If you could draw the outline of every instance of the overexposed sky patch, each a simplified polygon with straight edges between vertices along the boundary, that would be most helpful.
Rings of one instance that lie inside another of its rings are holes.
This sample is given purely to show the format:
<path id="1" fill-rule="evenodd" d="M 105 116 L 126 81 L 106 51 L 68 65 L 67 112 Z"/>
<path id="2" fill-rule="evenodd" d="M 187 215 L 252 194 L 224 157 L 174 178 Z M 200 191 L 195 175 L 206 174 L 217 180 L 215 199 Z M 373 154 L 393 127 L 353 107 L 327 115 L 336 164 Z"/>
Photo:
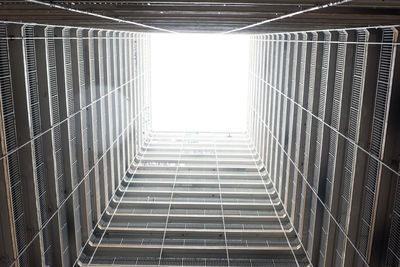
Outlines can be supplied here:
<path id="1" fill-rule="evenodd" d="M 152 57 L 152 94 L 153 130 L 174 131 L 214 131 L 233 132 L 246 130 L 246 113 L 248 78 L 249 37 L 244 35 L 187 34 L 153 34 L 151 51 Z"/>

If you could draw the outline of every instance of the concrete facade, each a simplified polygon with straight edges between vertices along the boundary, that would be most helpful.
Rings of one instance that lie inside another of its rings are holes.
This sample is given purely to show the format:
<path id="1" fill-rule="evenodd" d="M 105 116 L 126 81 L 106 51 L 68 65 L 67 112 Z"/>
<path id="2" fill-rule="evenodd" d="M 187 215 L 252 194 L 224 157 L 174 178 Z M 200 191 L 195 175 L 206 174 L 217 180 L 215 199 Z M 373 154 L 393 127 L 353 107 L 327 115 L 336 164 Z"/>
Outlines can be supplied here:
<path id="1" fill-rule="evenodd" d="M 316 266 L 400 266 L 400 88 L 399 25 L 400 5 L 399 1 L 337 0 L 226 2 L 216 1 L 178 2 L 156 1 L 6 1 L 0 4 L 0 266 Z M 155 32 L 188 32 L 249 33 L 250 53 L 248 97 L 248 130 L 242 133 L 205 133 L 153 132 L 151 126 L 151 34 Z"/>

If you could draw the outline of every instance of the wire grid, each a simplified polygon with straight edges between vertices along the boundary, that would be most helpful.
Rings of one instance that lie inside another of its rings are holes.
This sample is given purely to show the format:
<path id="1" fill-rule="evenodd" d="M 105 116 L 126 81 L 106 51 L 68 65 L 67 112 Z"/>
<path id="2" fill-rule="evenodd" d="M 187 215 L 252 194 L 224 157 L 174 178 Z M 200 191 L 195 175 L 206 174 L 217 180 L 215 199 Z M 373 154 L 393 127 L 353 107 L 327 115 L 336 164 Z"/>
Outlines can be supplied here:
<path id="1" fill-rule="evenodd" d="M 281 230 L 284 232 L 288 247 L 290 248 L 294 259 L 296 264 L 296 266 L 300 266 L 300 264 L 297 258 L 292 246 L 286 233 L 280 217 L 274 205 L 273 207 L 275 215 L 278 219 Z M 267 195 L 271 202 L 272 202 L 271 196 L 268 192 L 268 190 L 267 185 L 266 185 L 262 175 L 257 165 L 257 163 L 255 158 L 253 155 L 253 158 L 254 164 L 258 171 L 260 179 L 262 182 L 265 189 Z M 299 238 L 299 236 L 295 229 L 293 228 L 296 233 L 297 238 L 299 241 L 304 251 L 306 251 L 303 246 Z M 306 253 L 308 261 L 311 265 L 311 261 L 307 254 Z M 288 218 L 290 219 L 290 218 L 287 213 L 285 209 L 285 212 Z M 250 150 L 250 144 L 249 146 L 249 152 Z M 291 224 L 293 225 L 292 221 Z"/>
<path id="2" fill-rule="evenodd" d="M 122 86 L 119 86 L 114 89 L 111 90 L 106 94 L 98 99 L 93 101 L 93 102 L 83 106 L 84 107 L 80 108 L 59 122 L 54 124 L 51 128 L 47 129 L 36 135 L 30 140 L 10 150 L 5 154 L 0 157 L 0 160 L 4 160 L 7 157 L 9 157 L 20 150 L 24 147 L 28 145 L 33 144 L 34 141 L 42 137 L 46 134 L 48 134 L 53 130 L 55 130 L 53 128 L 61 126 L 69 120 L 72 120 L 82 112 L 88 109 L 102 100 L 100 99 L 105 99 L 113 94 L 122 88 Z M 147 74 L 143 73 L 122 85 L 126 85 L 132 83 L 139 78 L 146 75 Z M 147 110 L 148 110 L 148 107 L 144 107 L 141 111 L 140 109 L 138 114 L 143 113 Z M 137 115 L 135 119 L 139 117 Z"/>
<path id="3" fill-rule="evenodd" d="M 14 98 L 12 90 L 12 79 L 10 72 L 9 46 L 7 40 L 0 40 L 0 45 L 1 71 L 0 82 L 2 106 L 2 113 L 4 122 L 4 126 L 7 130 L 4 135 L 5 139 L 5 146 L 6 152 L 14 149 L 18 146 L 17 141 L 17 133 L 15 119 L 16 114 L 13 107 L 14 103 Z M 10 174 L 10 182 L 9 180 L 11 194 L 13 213 L 13 218 L 15 225 L 16 250 L 19 252 L 24 248 L 26 244 L 25 231 L 23 227 L 24 223 L 25 213 L 24 207 L 21 199 L 22 197 L 22 185 L 20 165 L 20 161 L 18 153 L 14 153 L 8 157 L 4 157 L 4 164 L 8 167 Z M 8 34 L 7 29 L 4 24 L 0 24 L 0 35 L 5 36 Z M 28 257 L 24 257 L 23 262 L 28 262 Z"/>
<path id="4" fill-rule="evenodd" d="M 65 204 L 75 193 L 82 184 L 86 182 L 89 173 L 96 169 L 103 158 L 110 150 L 112 146 L 116 145 L 123 136 L 129 131 L 137 117 L 142 116 L 146 108 L 145 106 L 141 112 L 128 124 L 122 130 L 115 138 L 101 157 L 96 158 L 92 168 L 88 171 L 80 181 L 73 185 L 71 192 L 62 197 L 63 191 L 62 187 L 55 189 L 60 193 L 56 209 L 46 216 L 39 227 L 38 232 L 33 233 L 32 239 L 26 241 L 24 246 L 20 247 L 17 259 L 10 265 L 14 265 L 19 259 L 21 264 L 28 264 L 24 257 L 32 248 L 33 243 L 36 242 L 41 233 L 49 231 L 48 226 L 53 224 L 55 216 L 60 216 L 61 221 L 65 221 Z M 45 131 L 35 132 L 33 137 L 24 144 L 12 147 L 12 149 L 8 149 L 6 153 L 1 156 L 1 160 L 11 159 L 27 146 L 35 144 L 40 140 L 50 134 L 54 140 L 58 140 L 55 134 L 59 132 L 58 130 L 66 124 L 75 119 L 75 116 L 79 116 L 81 112 L 107 98 L 110 94 L 119 90 L 123 85 L 127 85 L 139 78 L 135 77 L 131 80 L 126 82 L 118 87 L 114 88 L 102 96 L 97 98 L 82 108 L 75 111 L 69 106 L 66 118 L 61 121 L 58 118 L 58 111 L 53 104 L 53 122 L 51 127 Z M 20 38 L 28 42 L 35 40 L 41 40 L 46 41 L 48 52 L 53 51 L 52 27 L 48 26 L 47 31 L 48 35 L 44 38 L 31 36 L 31 38 Z M 55 82 L 53 74 L 54 57 L 49 53 L 48 64 L 50 67 L 49 74 L 51 92 L 55 93 L 53 83 Z M 68 243 L 64 238 L 68 237 L 65 233 L 66 227 L 60 225 L 59 228 L 62 229 L 63 243 L 64 247 L 60 253 L 67 253 Z M 56 156 L 55 163 L 59 164 L 60 158 L 58 155 L 61 150 L 57 149 L 54 152 Z M 47 256 L 50 251 L 45 244 L 46 263 L 50 258 Z M 32 24 L 21 24 L 29 29 L 33 28 Z M 68 69 L 68 58 L 66 58 L 66 72 Z M 52 100 L 57 100 L 57 96 L 53 94 Z M 20 245 L 24 242 L 19 239 L 17 244 Z M 58 143 L 53 143 L 56 149 Z M 57 172 L 58 176 L 63 174 L 58 171 Z M 68 36 L 62 40 L 69 40 Z M 139 77 L 146 75 L 143 72 Z M 62 176 L 56 177 L 60 180 Z M 27 56 L 31 56 L 29 52 Z M 69 84 L 67 78 L 66 83 Z"/>
<path id="5" fill-rule="evenodd" d="M 181 141 L 181 144 L 179 156 L 177 164 L 175 171 L 173 184 L 171 192 L 169 201 L 168 210 L 165 223 L 165 227 L 163 232 L 162 243 L 159 256 L 158 266 L 160 266 L 162 262 L 163 250 L 165 242 L 166 235 L 168 226 L 170 213 L 173 200 L 176 183 L 176 181 L 178 174 L 181 156 L 182 155 L 182 151 L 184 147 L 184 143 L 185 142 Z"/>
<path id="6" fill-rule="evenodd" d="M 336 128 L 326 122 L 321 118 L 313 113 L 305 107 L 291 97 L 286 94 L 281 90 L 257 75 L 256 73 L 250 71 L 250 74 L 254 76 L 261 81 L 266 84 L 278 94 L 285 98 L 286 100 L 300 108 L 311 116 L 317 120 L 325 126 L 329 128 L 329 130 L 334 132 L 342 138 L 343 138 L 349 143 L 353 145 L 358 149 L 366 154 L 371 158 L 375 160 L 389 171 L 395 175 L 400 177 L 400 172 L 395 170 L 376 156 L 372 154 L 367 150 L 353 140 L 337 130 Z M 394 45 L 392 43 L 388 43 L 379 43 L 381 44 L 390 45 Z M 367 45 L 369 44 L 360 42 L 360 44 Z M 328 44 L 330 42 L 323 42 Z M 296 40 L 294 43 L 298 43 Z"/>
<path id="7" fill-rule="evenodd" d="M 36 49 L 33 39 L 28 40 L 23 40 L 23 51 L 26 64 L 24 65 L 26 86 L 28 93 L 29 104 L 28 105 L 28 113 L 30 114 L 31 126 L 31 134 L 34 136 L 40 134 L 41 129 L 43 126 L 40 114 L 39 92 L 38 83 L 38 73 L 36 67 Z M 33 153 L 33 168 L 35 184 L 36 188 L 34 189 L 39 201 L 39 218 L 38 218 L 41 227 L 48 221 L 49 215 L 49 201 L 51 201 L 51 192 L 48 191 L 49 183 L 45 167 L 44 148 L 44 143 L 42 138 L 40 138 L 35 140 L 31 146 Z M 51 252 L 54 247 L 50 237 L 49 229 L 43 229 L 42 234 L 40 237 L 40 242 L 43 246 L 45 261 L 51 264 L 52 260 L 47 252 Z M 33 37 L 34 33 L 34 26 L 26 25 L 21 28 L 23 35 Z"/>
<path id="8" fill-rule="evenodd" d="M 105 236 L 119 206 L 125 195 L 127 188 L 129 188 L 129 183 L 128 185 L 124 190 L 122 193 L 122 195 L 118 201 L 115 209 L 108 223 L 107 224 L 106 228 L 101 235 L 99 240 L 95 246 L 95 247 L 94 251 L 90 257 L 88 264 L 89 265 L 91 264 L 95 256 L 99 246 L 103 241 L 104 236 Z M 142 156 L 140 157 L 139 162 L 145 157 L 145 153 L 148 147 L 151 142 L 151 138 L 148 143 Z M 131 173 L 132 177 L 134 176 L 136 172 L 138 167 L 136 166 L 132 174 Z M 94 233 L 94 230 L 88 240 L 89 241 Z M 117 191 L 116 191 L 111 199 L 113 199 Z M 77 260 L 80 258 L 79 256 Z M 106 211 L 105 209 L 104 213 Z"/>
<path id="9" fill-rule="evenodd" d="M 313 187 L 307 180 L 307 179 L 302 172 L 297 166 L 295 162 L 290 157 L 286 151 L 284 150 L 283 146 L 276 137 L 277 136 L 272 136 L 273 138 L 280 148 L 280 149 L 284 151 L 285 155 L 296 169 L 296 170 L 300 175 L 312 192 L 316 198 L 323 206 L 326 211 L 330 210 L 326 206 L 323 199 L 320 197 Z M 363 255 L 359 252 L 354 244 L 346 234 L 344 230 L 340 225 L 340 224 L 329 211 L 328 213 L 330 217 L 343 234 L 348 241 L 353 247 L 360 257 L 364 262 L 364 264 L 368 265 Z M 272 133 L 269 127 L 262 121 L 264 125 L 268 130 L 269 134 L 273 134 Z M 306 253 L 309 257 L 307 250 L 306 249 Z M 259 116 L 257 117 L 261 120 Z"/>
<path id="10" fill-rule="evenodd" d="M 97 243 L 94 253 L 92 255 L 89 260 L 90 262 L 92 261 L 96 251 L 97 251 L 99 245 L 103 239 L 104 235 L 106 232 L 105 230 L 104 232 L 100 239 L 100 242 Z M 88 239 L 85 244 L 84 247 L 87 246 L 87 245 L 94 233 L 94 231 L 98 225 L 100 221 L 100 219 L 93 228 L 93 229 L 90 234 Z M 82 254 L 83 252 L 83 250 L 82 250 L 80 255 L 79 256 L 76 260 L 75 265 L 79 259 L 82 258 L 86 258 L 86 256 Z M 110 199 L 106 206 L 108 206 L 116 195 L 117 191 L 115 191 L 113 195 Z M 139 98 L 137 105 L 134 106 L 138 107 L 139 106 L 141 102 L 145 103 L 144 99 Z M 105 208 L 100 217 L 104 216 L 106 210 Z M 138 135 L 135 136 L 136 143 L 139 139 L 138 138 Z M 136 109 L 140 111 L 140 114 L 143 114 L 142 113 L 139 108 Z M 137 153 L 141 153 L 139 150 L 136 150 Z M 135 118 L 136 121 L 136 118 L 139 118 L 143 116 L 138 117 L 137 115 Z M 120 204 L 121 200 L 118 202 L 118 206 Z M 109 226 L 109 223 L 106 228 L 107 230 Z M 139 125 L 135 124 L 133 125 L 137 126 Z M 114 216 L 115 213 L 114 212 L 112 216 Z M 137 63 L 135 60 L 135 64 Z M 134 158 L 133 161 L 131 162 L 134 162 Z M 139 154 L 135 155 L 137 156 Z M 134 120 L 133 123 L 135 122 Z M 122 172 L 125 173 L 127 172 Z M 112 221 L 111 219 L 110 222 Z"/>
<path id="11" fill-rule="evenodd" d="M 35 234 L 31 240 L 22 248 L 20 253 L 16 260 L 10 266 L 14 266 L 17 260 L 24 257 L 28 249 L 34 242 L 39 236 L 42 231 L 48 226 L 49 226 L 52 219 L 61 212 L 67 202 L 81 186 L 85 183 L 86 179 L 90 178 L 90 175 L 95 169 L 101 161 L 102 161 L 106 154 L 110 152 L 115 145 L 119 143 L 119 140 L 129 128 L 135 122 L 136 118 L 123 130 L 122 134 L 119 134 L 106 150 L 103 155 L 99 158 L 97 162 L 94 163 L 93 167 L 91 167 L 80 181 L 76 183 L 72 191 L 66 196 L 64 200 L 60 202 L 58 207 L 53 214 L 49 216 L 46 222 L 40 227 L 39 232 Z M 125 174 L 129 170 L 129 166 L 125 171 Z M 92 231 L 93 232 L 95 226 Z"/>
<path id="12" fill-rule="evenodd" d="M 330 128 L 331 132 L 336 134 L 336 136 L 341 135 L 335 128 L 328 124 L 323 121 L 323 119 L 319 118 L 311 113 L 308 109 L 303 107 L 303 105 L 296 100 L 293 99 L 293 97 L 289 97 L 282 91 L 276 88 L 276 85 L 267 82 L 262 78 L 261 78 L 253 72 L 251 73 L 261 80 L 276 92 L 281 95 L 285 97 L 287 100 L 300 107 L 305 111 L 309 113 L 308 116 L 312 116 L 319 120 L 321 124 Z M 288 155 L 282 143 L 280 143 L 274 132 L 269 128 L 268 123 L 263 122 L 266 126 L 263 127 L 268 127 L 270 134 L 278 143 L 281 147 L 281 148 L 286 154 L 292 162 L 298 162 L 298 160 L 292 160 L 291 155 Z M 355 146 L 364 152 L 368 154 L 369 157 L 373 158 L 373 155 L 372 155 L 354 143 L 354 141 L 344 136 L 345 140 Z M 389 42 L 393 39 L 389 39 L 385 42 L 379 44 L 390 45 L 394 43 Z M 389 169 L 393 173 L 398 176 L 398 173 L 386 165 L 385 167 Z M 262 120 L 259 114 L 257 114 L 257 119 Z M 252 108 L 252 112 L 257 112 L 253 106 Z M 364 45 L 368 44 L 364 42 L 358 42 Z M 385 165 L 381 160 L 380 163 L 383 165 Z M 339 230 L 343 231 L 340 227 Z M 308 186 L 312 187 L 308 183 Z M 314 191 L 313 193 L 317 195 Z M 317 199 L 320 201 L 322 199 Z M 335 221 L 336 225 L 338 223 Z M 357 249 L 354 247 L 358 253 Z M 304 178 L 303 176 L 304 181 L 306 181 Z M 364 259 L 364 263 L 366 263 L 365 261 Z M 332 216 L 331 214 L 328 215 Z M 340 42 L 343 43 L 345 42 Z"/>
<path id="13" fill-rule="evenodd" d="M 49 95 L 50 109 L 49 107 L 50 115 L 50 123 L 53 124 L 60 122 L 59 96 L 58 93 L 58 84 L 56 68 L 56 59 L 55 42 L 52 38 L 54 37 L 54 28 L 48 26 L 45 30 L 45 36 L 49 38 L 45 42 L 46 59 L 47 63 L 48 89 L 50 93 Z M 61 142 L 62 138 L 61 127 L 55 127 L 51 134 L 53 153 L 52 152 L 53 168 L 53 174 L 55 178 L 55 192 L 56 200 L 52 199 L 50 200 L 56 208 L 64 198 L 67 186 L 65 178 L 66 176 L 64 172 L 63 165 L 65 161 L 63 155 L 63 150 Z M 70 253 L 70 249 L 67 226 L 68 226 L 67 219 L 67 211 L 65 206 L 60 211 L 58 217 L 58 227 L 61 231 L 60 237 L 63 241 L 59 245 L 55 245 L 52 249 L 60 249 L 63 256 L 62 264 L 69 264 L 68 254 Z M 47 258 L 51 258 L 50 254 Z"/>
<path id="14" fill-rule="evenodd" d="M 222 211 L 215 218 L 216 215 L 205 210 L 197 210 L 193 213 L 185 207 L 184 213 L 177 212 L 171 208 L 171 203 L 185 203 L 186 199 L 179 200 L 174 197 L 169 197 L 165 201 L 160 199 L 154 199 L 151 195 L 145 200 L 139 203 L 151 203 L 155 201 L 158 207 L 161 200 L 165 208 L 160 209 L 160 207 L 150 210 L 143 208 L 130 208 L 128 203 L 126 207 L 118 206 L 118 213 L 135 214 L 146 217 L 146 214 L 154 214 L 158 217 L 157 221 L 152 221 L 151 216 L 142 223 L 141 221 L 135 222 L 130 219 L 122 221 L 115 221 L 116 217 L 114 217 L 113 224 L 111 229 L 120 231 L 119 236 L 103 239 L 103 244 L 116 244 L 127 245 L 131 244 L 140 245 L 156 244 L 164 249 L 172 245 L 179 246 L 201 245 L 204 246 L 224 246 L 226 251 L 227 246 L 271 246 L 275 245 L 282 246 L 287 244 L 285 238 L 278 242 L 270 240 L 266 241 L 243 240 L 234 238 L 230 240 L 226 237 L 227 229 L 231 232 L 242 231 L 282 229 L 278 222 L 269 224 L 257 225 L 253 223 L 247 224 L 244 223 L 222 222 L 222 219 L 226 217 L 225 210 L 229 206 L 229 202 L 224 201 L 224 196 L 222 192 L 222 185 L 221 181 L 216 183 L 219 201 L 215 203 L 213 208 Z M 195 230 L 210 229 L 221 230 L 221 234 L 224 233 L 224 240 L 191 240 L 189 237 L 183 240 L 171 238 L 166 238 L 164 234 L 167 226 L 169 230 L 175 231 L 178 230 Z M 152 241 L 139 238 L 130 239 L 122 236 L 127 227 L 134 229 L 146 229 L 160 233 L 164 236 L 163 240 L 159 239 L 158 243 L 154 243 L 156 239 Z M 202 222 L 184 223 L 179 223 L 176 216 L 189 215 L 196 215 L 212 216 L 217 220 L 221 220 L 221 224 L 203 224 Z M 154 265 L 162 265 L 169 264 L 183 266 L 190 266 L 190 260 L 185 258 L 176 259 L 163 254 L 161 257 L 147 258 Z M 229 262 L 225 259 L 224 264 L 232 266 L 238 266 L 245 264 L 257 266 L 257 261 L 261 265 L 262 260 L 252 260 L 236 259 L 229 258 Z M 143 264 L 144 257 L 135 259 L 120 257 L 114 257 L 112 263 L 123 263 L 124 261 L 130 264 Z M 254 210 L 254 213 L 238 210 L 232 215 L 238 215 L 249 216 L 251 213 L 255 216 L 261 216 L 265 215 L 262 211 Z M 120 189 L 124 191 L 129 188 L 136 188 L 135 179 L 130 178 L 125 184 L 130 186 L 125 186 Z M 173 192 L 174 196 L 180 192 L 176 190 L 177 188 L 177 180 L 173 180 L 166 182 L 170 185 L 168 193 L 171 189 L 174 183 L 175 185 Z M 263 195 L 266 199 L 264 184 L 266 185 L 269 193 L 270 193 L 271 184 L 268 180 L 268 183 L 257 183 L 263 187 L 264 193 Z M 98 255 L 91 263 L 101 263 L 105 256 Z M 127 190 L 123 199 L 131 203 L 132 197 L 127 195 L 129 191 Z M 219 160 L 217 151 L 215 158 L 216 163 L 214 171 L 218 174 L 217 165 Z M 210 258 L 203 264 L 212 265 L 213 259 Z M 276 215 L 271 206 L 269 216 L 274 216 Z M 216 264 L 222 264 L 221 258 L 214 260 Z M 298 243 L 290 241 L 290 246 L 296 246 Z M 145 187 L 137 191 L 148 192 Z M 289 226 L 286 221 L 284 228 L 286 231 Z M 168 217 L 168 223 L 163 223 L 165 217 Z M 200 258 L 192 262 L 203 262 Z M 289 267 L 294 261 L 287 261 Z M 175 179 L 175 174 L 180 175 L 180 172 L 172 174 Z M 282 216 L 282 212 L 280 210 L 277 215 Z M 216 174 L 214 180 L 217 180 L 218 176 Z M 237 209 L 236 205 L 231 207 Z M 276 263 L 282 260 L 277 259 Z M 204 204 L 210 202 L 200 202 Z M 271 260 L 271 265 L 275 260 Z M 263 263 L 268 266 L 267 262 Z M 259 167 L 255 164 L 255 168 Z M 259 172 L 257 175 L 259 180 Z M 129 184 L 130 180 L 133 183 Z M 237 192 L 242 192 L 238 189 Z M 192 196 L 189 200 L 193 199 Z"/>
<path id="15" fill-rule="evenodd" d="M 293 155 L 292 155 L 284 149 L 282 143 L 280 143 L 276 135 L 269 125 L 267 125 L 258 113 L 254 108 L 255 107 L 251 107 L 252 111 L 256 113 L 257 119 L 264 124 L 264 127 L 267 127 L 269 134 L 270 138 L 271 138 L 275 139 L 278 145 L 279 145 L 286 155 L 291 162 L 296 162 L 296 160 L 293 160 Z M 303 172 L 300 172 L 296 165 L 294 165 L 297 170 L 301 175 L 303 179 L 313 191 L 314 193 L 324 206 L 324 202 L 320 199 L 318 195 L 313 188 L 305 178 L 302 173 Z M 282 95 L 284 94 L 278 90 L 273 84 L 265 82 L 262 78 L 259 77 L 252 73 L 254 75 L 259 79 L 263 81 L 271 88 Z M 292 104 L 296 103 L 296 104 L 304 109 L 306 109 L 303 106 L 291 98 L 295 98 L 293 96 L 289 97 L 285 95 L 288 100 L 293 102 L 292 103 Z M 318 117 L 314 115 L 314 116 L 318 118 Z"/>
<path id="16" fill-rule="evenodd" d="M 281 40 L 262 39 L 264 40 L 260 40 L 260 42 L 271 43 L 284 43 L 282 44 L 289 43 L 303 43 L 308 44 L 306 43 L 325 44 L 334 44 L 341 45 L 339 44 L 346 45 L 350 44 L 355 45 L 366 45 L 371 46 L 375 45 L 380 46 L 382 45 L 382 42 L 369 41 L 358 41 L 336 40 L 285 40 L 279 39 Z M 400 43 L 398 42 L 388 41 L 390 42 L 385 42 L 386 45 L 391 45 L 396 46 L 400 45 Z M 383 26 L 381 27 L 377 27 L 375 28 L 383 29 L 396 27 L 400 27 L 398 26 Z M 340 32 L 347 31 L 350 29 L 336 29 L 334 30 L 330 30 L 331 31 L 335 31 Z M 300 32 L 297 34 L 314 34 L 319 31 L 315 31 L 317 32 Z M 367 29 L 365 28 L 358 28 L 353 30 L 357 31 L 363 31 Z M 290 33 L 281 33 L 277 35 L 285 35 Z M 324 31 L 329 31 L 327 30 L 323 30 Z"/>
<path id="17" fill-rule="evenodd" d="M 236 266 L 269 267 L 291 267 L 297 265 L 291 260 L 267 259 L 231 259 L 230 262 L 231 266 Z M 158 259 L 150 258 L 136 257 L 110 258 L 97 259 L 97 264 L 101 264 L 109 266 L 116 265 L 143 266 L 156 266 L 158 262 Z M 162 264 L 169 266 L 221 266 L 221 259 L 215 258 L 170 258 L 168 259 L 163 259 Z"/>
<path id="18" fill-rule="evenodd" d="M 220 177 L 218 159 L 218 157 L 216 145 L 214 142 L 214 148 L 216 164 L 217 175 L 218 183 L 219 194 L 221 211 L 221 215 L 223 226 L 223 230 L 225 245 L 226 255 L 227 261 L 227 265 L 230 266 L 230 259 L 229 255 L 228 242 L 226 233 L 226 229 L 224 208 L 224 203 L 222 194 Z"/>

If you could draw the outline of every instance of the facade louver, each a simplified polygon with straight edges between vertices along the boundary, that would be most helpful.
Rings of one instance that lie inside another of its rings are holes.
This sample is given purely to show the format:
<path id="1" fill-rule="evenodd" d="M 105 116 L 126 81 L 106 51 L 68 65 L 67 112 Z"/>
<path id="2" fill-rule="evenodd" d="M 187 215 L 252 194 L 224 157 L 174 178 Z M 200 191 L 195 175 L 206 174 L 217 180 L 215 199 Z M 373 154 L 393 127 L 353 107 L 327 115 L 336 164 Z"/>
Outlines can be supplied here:
<path id="1" fill-rule="evenodd" d="M 0 107 L 0 266 L 347 266 L 400 266 L 400 91 L 399 24 L 399 4 L 395 1 L 327 1 L 323 0 L 259 2 L 252 3 L 181 2 L 172 7 L 170 2 L 106 1 L 2 1 L 0 11 Z M 261 15 L 272 20 L 247 28 L 250 43 L 247 124 L 246 132 L 156 132 L 151 129 L 151 32 L 164 26 L 169 30 L 203 32 L 230 31 L 258 21 Z M 137 22 L 128 24 L 130 15 L 139 16 Z M 169 13 L 159 13 L 165 7 Z"/>

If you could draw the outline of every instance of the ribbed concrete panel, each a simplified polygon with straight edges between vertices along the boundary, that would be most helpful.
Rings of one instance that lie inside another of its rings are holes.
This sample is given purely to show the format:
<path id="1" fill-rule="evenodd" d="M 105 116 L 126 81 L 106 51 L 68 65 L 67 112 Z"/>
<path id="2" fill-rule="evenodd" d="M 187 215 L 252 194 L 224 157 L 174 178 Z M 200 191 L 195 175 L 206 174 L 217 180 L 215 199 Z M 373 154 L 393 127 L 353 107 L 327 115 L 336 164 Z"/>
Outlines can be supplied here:
<path id="1" fill-rule="evenodd" d="M 0 32 L 0 266 L 400 266 L 400 186 L 399 182 L 400 128 L 400 70 L 398 25 L 360 28 L 348 28 L 376 24 L 383 25 L 398 24 L 399 1 L 368 1 L 290 0 L 245 2 L 91 1 L 7 1 L 2 2 Z M 151 97 L 150 34 L 137 33 L 138 30 L 216 32 L 240 30 L 267 33 L 249 36 L 250 42 L 248 105 L 248 130 L 243 133 L 207 133 L 151 132 Z M 11 18 L 28 22 L 4 22 Z"/>
<path id="2" fill-rule="evenodd" d="M 1 175 L 1 225 L 0 266 L 73 266 L 111 199 L 117 187 L 135 158 L 134 147 L 142 147 L 147 137 L 149 121 L 141 118 L 149 117 L 148 81 L 149 71 L 149 35 L 142 34 L 75 28 L 2 23 L 0 27 L 1 34 L 0 99 Z M 134 132 L 140 138 L 133 140 Z"/>
<path id="3" fill-rule="evenodd" d="M 399 63 L 398 56 L 398 27 L 381 27 L 375 30 L 366 28 L 280 34 L 255 35 L 251 37 L 251 53 L 249 93 L 250 97 L 249 116 L 249 136 L 266 170 L 266 177 L 270 179 L 289 216 L 292 225 L 306 251 L 306 256 L 314 266 L 372 266 L 395 265 L 399 264 L 397 211 L 398 195 L 396 188 L 399 176 L 397 161 L 394 155 L 399 153 L 398 136 L 398 121 L 394 115 L 398 110 Z"/>

